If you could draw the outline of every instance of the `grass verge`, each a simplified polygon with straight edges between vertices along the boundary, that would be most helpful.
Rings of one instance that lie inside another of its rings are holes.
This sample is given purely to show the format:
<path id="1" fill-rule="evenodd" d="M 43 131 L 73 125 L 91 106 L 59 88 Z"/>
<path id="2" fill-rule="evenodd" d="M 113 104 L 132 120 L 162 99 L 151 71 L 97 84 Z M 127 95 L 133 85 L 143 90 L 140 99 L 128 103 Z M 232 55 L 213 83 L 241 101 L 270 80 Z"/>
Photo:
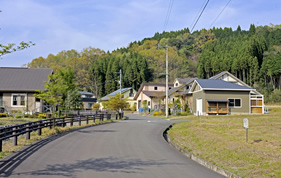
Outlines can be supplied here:
<path id="1" fill-rule="evenodd" d="M 245 115 L 223 116 L 208 116 L 200 117 L 190 116 L 186 118 L 192 122 L 180 123 L 175 124 L 169 132 L 170 138 L 182 147 L 200 157 L 216 165 L 243 177 L 281 177 L 281 113 L 281 108 L 273 108 L 269 114 L 261 115 Z M 246 143 L 245 134 L 245 130 L 243 127 L 243 120 L 246 116 L 249 120 L 249 139 Z"/>

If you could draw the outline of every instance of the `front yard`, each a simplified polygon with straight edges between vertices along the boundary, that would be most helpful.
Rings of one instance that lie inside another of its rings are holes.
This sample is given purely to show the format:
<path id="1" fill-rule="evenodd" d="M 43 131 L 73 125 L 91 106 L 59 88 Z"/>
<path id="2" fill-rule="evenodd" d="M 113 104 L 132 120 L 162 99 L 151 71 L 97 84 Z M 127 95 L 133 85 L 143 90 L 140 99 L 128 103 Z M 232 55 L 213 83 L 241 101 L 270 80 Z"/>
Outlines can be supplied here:
<path id="1" fill-rule="evenodd" d="M 169 132 L 169 136 L 178 144 L 187 150 L 208 161 L 216 165 L 226 169 L 242 177 L 281 177 L 281 107 L 277 107 L 270 110 L 269 114 L 259 115 L 245 115 L 223 116 L 203 116 L 199 117 L 193 116 L 189 116 L 183 119 L 192 120 L 189 122 L 175 124 Z M 246 142 L 245 135 L 245 130 L 243 127 L 243 118 L 249 118 L 249 132 L 248 142 Z"/>

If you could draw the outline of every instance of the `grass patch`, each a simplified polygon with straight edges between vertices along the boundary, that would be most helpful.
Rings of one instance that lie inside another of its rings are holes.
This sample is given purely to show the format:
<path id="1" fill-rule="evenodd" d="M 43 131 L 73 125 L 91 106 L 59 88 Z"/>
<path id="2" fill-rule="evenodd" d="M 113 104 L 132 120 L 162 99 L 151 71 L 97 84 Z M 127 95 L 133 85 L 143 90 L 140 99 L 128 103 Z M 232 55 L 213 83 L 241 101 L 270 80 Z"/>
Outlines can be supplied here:
<path id="1" fill-rule="evenodd" d="M 200 116 L 202 117 L 190 116 L 183 118 L 191 121 L 189 122 L 175 124 L 169 132 L 169 136 L 178 144 L 200 157 L 243 177 L 281 177 L 281 135 L 281 108 L 273 108 L 269 114 L 261 115 L 244 115 L 222 116 Z M 246 116 L 249 120 L 249 138 L 248 143 L 246 143 L 245 134 L 245 130 L 243 127 L 243 120 Z"/>
<path id="2" fill-rule="evenodd" d="M 27 145 L 29 145 L 35 142 L 44 138 L 46 138 L 53 135 L 62 133 L 68 131 L 80 128 L 101 124 L 113 122 L 113 120 L 100 121 L 99 119 L 95 120 L 95 123 L 92 122 L 86 125 L 86 124 L 80 126 L 64 127 L 56 127 L 52 129 L 46 128 L 44 128 L 43 127 L 41 136 L 40 137 L 37 133 L 37 131 L 31 133 L 30 140 L 27 140 L 23 135 L 18 137 L 18 144 L 17 146 L 13 146 L 13 141 L 12 139 L 8 141 L 3 143 L 2 150 L 2 152 L 0 152 L 0 159 L 4 158 L 6 156 L 10 155 L 10 154 L 15 152 L 21 148 Z"/>
<path id="3" fill-rule="evenodd" d="M 37 118 L 26 118 L 20 117 L 22 118 L 5 117 L 1 117 L 0 120 L 0 125 L 9 125 L 22 124 L 27 122 L 31 122 L 41 120 L 43 119 Z"/>

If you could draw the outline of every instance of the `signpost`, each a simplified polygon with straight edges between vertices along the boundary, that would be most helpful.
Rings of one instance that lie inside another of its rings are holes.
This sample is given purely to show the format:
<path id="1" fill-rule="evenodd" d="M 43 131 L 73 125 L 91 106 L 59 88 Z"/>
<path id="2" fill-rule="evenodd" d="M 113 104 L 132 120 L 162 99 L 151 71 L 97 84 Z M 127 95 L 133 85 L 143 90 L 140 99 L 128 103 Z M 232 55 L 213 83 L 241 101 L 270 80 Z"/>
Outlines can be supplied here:
<path id="1" fill-rule="evenodd" d="M 248 142 L 248 131 L 249 125 L 248 118 L 244 118 L 243 121 L 243 126 L 246 130 L 246 142 Z"/>

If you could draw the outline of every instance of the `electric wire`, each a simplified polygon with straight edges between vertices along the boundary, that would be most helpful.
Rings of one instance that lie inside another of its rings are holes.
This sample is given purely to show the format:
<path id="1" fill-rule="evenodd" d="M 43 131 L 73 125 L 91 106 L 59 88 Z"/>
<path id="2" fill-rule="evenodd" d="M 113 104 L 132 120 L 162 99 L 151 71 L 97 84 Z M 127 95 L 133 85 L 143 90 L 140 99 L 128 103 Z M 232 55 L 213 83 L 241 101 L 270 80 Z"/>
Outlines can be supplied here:
<path id="1" fill-rule="evenodd" d="M 190 32 L 191 34 L 193 30 L 200 18 L 205 9 L 209 2 L 209 0 L 207 0 L 207 1 L 200 14 L 192 28 Z"/>
<path id="2" fill-rule="evenodd" d="M 164 24 L 163 29 L 163 31 L 165 31 L 168 25 L 169 20 L 171 12 L 173 5 L 174 0 L 170 0 L 167 12 Z"/>
<path id="3" fill-rule="evenodd" d="M 222 13 L 226 8 L 231 1 L 232 0 L 229 0 L 227 3 L 218 15 L 211 24 L 209 28 L 212 28 L 213 25 Z"/>
<path id="4" fill-rule="evenodd" d="M 191 25 L 190 26 L 190 30 L 191 28 L 194 24 L 199 15 L 203 8 L 207 0 L 205 0 L 202 5 L 198 12 L 198 13 L 195 17 Z"/>

